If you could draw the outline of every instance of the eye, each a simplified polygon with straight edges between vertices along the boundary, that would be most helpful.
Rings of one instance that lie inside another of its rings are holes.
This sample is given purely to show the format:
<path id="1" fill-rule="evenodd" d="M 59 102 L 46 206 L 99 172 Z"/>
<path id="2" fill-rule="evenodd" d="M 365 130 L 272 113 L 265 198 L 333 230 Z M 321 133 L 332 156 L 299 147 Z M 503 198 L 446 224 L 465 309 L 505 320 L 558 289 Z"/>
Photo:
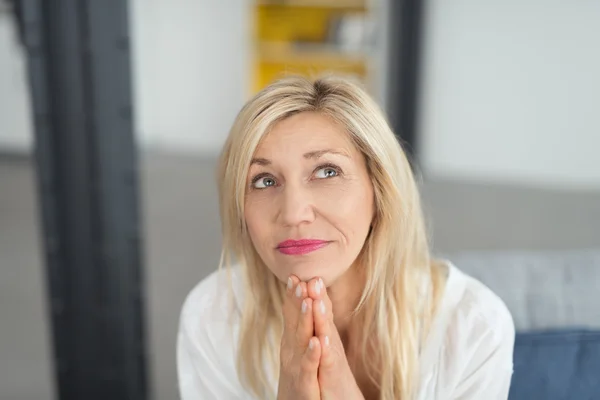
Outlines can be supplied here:
<path id="1" fill-rule="evenodd" d="M 268 176 L 257 176 L 257 177 L 253 179 L 252 184 L 253 187 L 257 189 L 264 189 L 271 186 L 275 186 L 276 182 L 272 177 Z"/>
<path id="2" fill-rule="evenodd" d="M 319 167 L 315 174 L 317 178 L 322 179 L 331 178 L 339 175 L 339 171 L 337 167 L 330 165 L 325 166 Z"/>

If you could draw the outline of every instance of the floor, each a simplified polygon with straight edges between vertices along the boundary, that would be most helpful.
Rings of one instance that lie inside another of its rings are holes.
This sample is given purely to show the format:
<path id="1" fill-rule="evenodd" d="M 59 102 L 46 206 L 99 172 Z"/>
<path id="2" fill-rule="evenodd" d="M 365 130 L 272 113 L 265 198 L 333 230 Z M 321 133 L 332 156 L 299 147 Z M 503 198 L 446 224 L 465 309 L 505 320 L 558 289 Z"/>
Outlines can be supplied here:
<path id="1" fill-rule="evenodd" d="M 214 172 L 215 159 L 149 154 L 143 157 L 146 269 L 149 298 L 148 304 L 152 390 L 156 400 L 176 398 L 175 341 L 179 308 L 186 294 L 194 284 L 217 266 L 220 245 Z M 429 180 L 423 186 L 423 195 L 429 221 L 434 233 L 432 237 L 436 252 L 448 253 L 467 250 L 506 249 L 570 249 L 596 247 L 600 244 L 600 190 L 587 192 L 545 190 L 522 187 Z M 29 160 L 21 158 L 0 157 L 0 400 L 46 400 L 54 398 L 45 303 L 44 271 L 41 257 L 34 175 Z"/>

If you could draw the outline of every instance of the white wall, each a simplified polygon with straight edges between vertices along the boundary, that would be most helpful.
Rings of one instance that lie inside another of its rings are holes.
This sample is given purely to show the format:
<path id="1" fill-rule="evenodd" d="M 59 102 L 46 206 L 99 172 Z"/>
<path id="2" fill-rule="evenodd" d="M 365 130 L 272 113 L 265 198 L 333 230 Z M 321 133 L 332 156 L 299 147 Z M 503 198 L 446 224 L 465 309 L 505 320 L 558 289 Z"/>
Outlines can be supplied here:
<path id="1" fill-rule="evenodd" d="M 420 129 L 422 135 L 423 167 L 427 175 L 490 181 L 494 180 L 552 186 L 600 186 L 600 2 L 593 0 L 564 1 L 554 0 L 500 0 L 490 1 L 468 0 L 430 0 L 426 14 L 425 23 L 426 31 Z"/>
<path id="2" fill-rule="evenodd" d="M 134 96 L 136 103 L 136 121 L 138 138 L 142 146 L 167 150 L 215 153 L 220 149 L 232 122 L 247 96 L 250 82 L 249 73 L 249 0 L 131 0 L 131 28 L 133 43 Z M 22 50 L 15 41 L 12 20 L 7 13 L 0 13 L 0 149 L 29 151 L 32 139 L 26 70 L 24 68 Z"/>
<path id="3" fill-rule="evenodd" d="M 27 76 L 24 66 L 24 55 L 16 37 L 12 16 L 7 12 L 0 12 L 0 150 L 26 152 L 30 150 L 33 136 L 30 115 L 30 105 L 28 95 L 28 87 Z"/>
<path id="4" fill-rule="evenodd" d="M 135 86 L 140 140 L 146 146 L 161 149 L 215 153 L 219 151 L 235 116 L 245 101 L 250 85 L 249 66 L 250 0 L 132 0 L 132 28 L 134 42 Z"/>

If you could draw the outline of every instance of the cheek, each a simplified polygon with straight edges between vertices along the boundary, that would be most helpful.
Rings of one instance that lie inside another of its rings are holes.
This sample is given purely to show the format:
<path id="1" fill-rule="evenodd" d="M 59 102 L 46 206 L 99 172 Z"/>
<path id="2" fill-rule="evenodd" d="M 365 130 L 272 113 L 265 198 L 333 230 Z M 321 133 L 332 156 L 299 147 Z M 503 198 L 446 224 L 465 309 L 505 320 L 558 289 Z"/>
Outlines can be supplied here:
<path id="1" fill-rule="evenodd" d="M 336 224 L 341 233 L 349 239 L 357 235 L 361 236 L 367 231 L 372 219 L 373 211 L 373 196 L 372 189 L 368 186 L 355 184 L 353 185 L 347 185 L 328 191 L 322 195 L 320 202 L 323 206 L 323 211 L 334 224 Z"/>
<path id="2" fill-rule="evenodd" d="M 246 202 L 245 206 L 244 215 L 245 220 L 250 237 L 253 243 L 256 243 L 257 239 L 257 236 L 260 236 L 260 220 L 257 218 L 258 214 L 256 209 L 250 202 Z"/>
<path id="3" fill-rule="evenodd" d="M 264 199 L 257 198 L 254 196 L 246 200 L 244 207 L 245 207 L 244 214 L 250 237 L 255 246 L 259 248 L 261 243 L 265 242 L 265 238 L 268 234 L 270 230 L 269 225 L 269 217 L 266 213 L 269 209 L 268 205 L 265 203 Z"/>

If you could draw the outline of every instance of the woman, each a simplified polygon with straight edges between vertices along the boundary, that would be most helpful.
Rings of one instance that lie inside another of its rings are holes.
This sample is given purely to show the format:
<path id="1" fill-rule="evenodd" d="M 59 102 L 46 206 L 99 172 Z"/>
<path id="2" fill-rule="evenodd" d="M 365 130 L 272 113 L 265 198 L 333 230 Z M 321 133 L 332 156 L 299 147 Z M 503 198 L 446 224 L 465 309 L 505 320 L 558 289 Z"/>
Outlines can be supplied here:
<path id="1" fill-rule="evenodd" d="M 379 108 L 367 94 L 354 84 L 339 78 L 312 80 L 296 77 L 277 81 L 258 93 L 239 113 L 222 152 L 218 177 L 224 249 L 220 269 L 199 283 L 188 296 L 182 310 L 178 340 L 179 389 L 182 399 L 507 399 L 511 377 L 514 329 L 511 317 L 501 300 L 483 285 L 448 263 L 431 259 L 418 190 L 407 159 Z"/>

